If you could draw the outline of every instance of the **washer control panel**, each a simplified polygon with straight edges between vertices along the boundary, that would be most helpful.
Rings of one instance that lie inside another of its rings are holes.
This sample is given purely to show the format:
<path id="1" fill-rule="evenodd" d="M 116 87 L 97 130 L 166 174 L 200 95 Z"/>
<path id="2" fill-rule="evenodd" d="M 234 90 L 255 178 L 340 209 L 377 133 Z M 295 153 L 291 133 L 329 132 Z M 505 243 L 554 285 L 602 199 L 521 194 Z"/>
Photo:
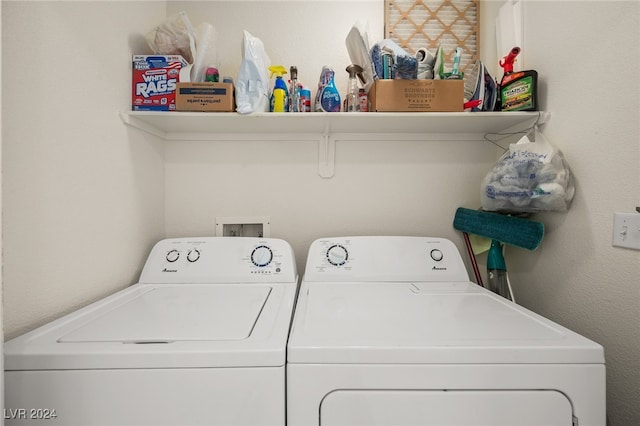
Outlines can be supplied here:
<path id="1" fill-rule="evenodd" d="M 325 238 L 314 241 L 310 248 L 305 271 L 305 281 L 469 281 L 468 274 L 458 250 L 451 241 L 440 238 L 418 237 L 362 237 Z"/>
<path id="2" fill-rule="evenodd" d="M 206 237 L 202 238 L 179 238 L 162 240 L 155 245 L 148 258 L 140 278 L 140 283 L 173 283 L 282 282 L 295 281 L 297 278 L 294 255 L 291 246 L 283 240 L 267 238 L 215 237 Z"/>

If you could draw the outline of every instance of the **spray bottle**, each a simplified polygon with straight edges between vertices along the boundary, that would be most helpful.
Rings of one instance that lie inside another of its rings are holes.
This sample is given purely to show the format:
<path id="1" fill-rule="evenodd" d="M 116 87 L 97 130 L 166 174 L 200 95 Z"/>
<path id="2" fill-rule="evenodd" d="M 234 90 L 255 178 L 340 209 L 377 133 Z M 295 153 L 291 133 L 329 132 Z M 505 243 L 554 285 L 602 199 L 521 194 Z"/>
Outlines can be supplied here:
<path id="1" fill-rule="evenodd" d="M 276 78 L 273 91 L 272 92 L 270 100 L 270 112 L 289 112 L 289 95 L 287 87 L 282 76 L 287 73 L 286 68 L 281 65 L 274 65 L 269 67 L 271 73 L 270 78 L 276 73 Z"/>
<path id="2" fill-rule="evenodd" d="M 334 78 L 335 73 L 331 68 L 324 66 L 321 73 L 315 100 L 315 111 L 320 112 L 340 112 L 341 104 L 340 95 L 335 85 Z"/>
<path id="3" fill-rule="evenodd" d="M 297 74 L 297 66 L 290 66 L 290 75 L 291 77 L 289 90 L 290 98 L 290 104 L 289 111 L 294 112 L 301 112 L 301 105 L 300 88 L 298 83 Z"/>
<path id="4" fill-rule="evenodd" d="M 503 248 L 501 243 L 496 240 L 492 240 L 489 252 L 487 258 L 488 289 L 510 300 L 513 300 L 511 294 L 508 281 L 505 261 L 502 252 Z"/>
<path id="5" fill-rule="evenodd" d="M 349 74 L 348 86 L 347 93 L 345 99 L 345 103 L 344 112 L 357 112 L 361 110 L 359 96 L 359 90 L 357 78 L 357 75 L 362 73 L 364 71 L 363 68 L 355 64 L 351 64 L 345 69 Z"/>
<path id="6" fill-rule="evenodd" d="M 521 50 L 518 46 L 511 49 L 508 55 L 502 58 L 499 63 L 502 68 L 504 73 L 498 89 L 498 98 L 496 102 L 496 108 L 505 111 L 538 111 L 537 96 L 537 72 L 533 70 L 514 72 L 513 65 L 517 56 Z"/>

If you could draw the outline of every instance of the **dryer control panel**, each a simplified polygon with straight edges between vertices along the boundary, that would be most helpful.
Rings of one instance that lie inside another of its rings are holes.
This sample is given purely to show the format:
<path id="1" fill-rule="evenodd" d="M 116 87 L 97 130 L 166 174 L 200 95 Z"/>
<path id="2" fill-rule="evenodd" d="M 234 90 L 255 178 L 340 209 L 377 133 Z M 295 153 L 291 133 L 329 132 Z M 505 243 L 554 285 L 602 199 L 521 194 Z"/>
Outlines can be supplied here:
<path id="1" fill-rule="evenodd" d="M 205 237 L 201 238 L 179 238 L 162 240 L 154 246 L 143 269 L 139 282 L 151 284 L 160 283 L 209 283 L 296 282 L 297 278 L 295 259 L 291 246 L 284 240 L 269 238 L 226 237 Z"/>
<path id="2" fill-rule="evenodd" d="M 355 237 L 325 238 L 314 241 L 310 248 L 305 271 L 305 281 L 341 281 L 348 282 L 361 281 L 372 282 L 395 281 L 436 281 L 440 282 L 469 281 L 467 272 L 457 247 L 448 239 L 424 237 L 393 237 L 359 236 Z"/>

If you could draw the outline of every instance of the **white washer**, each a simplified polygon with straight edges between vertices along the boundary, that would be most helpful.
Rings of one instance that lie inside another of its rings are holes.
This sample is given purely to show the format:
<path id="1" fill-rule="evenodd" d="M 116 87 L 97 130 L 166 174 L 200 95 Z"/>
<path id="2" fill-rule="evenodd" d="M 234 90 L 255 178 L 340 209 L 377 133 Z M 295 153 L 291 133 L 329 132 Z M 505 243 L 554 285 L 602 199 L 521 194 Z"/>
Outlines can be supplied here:
<path id="1" fill-rule="evenodd" d="M 5 420 L 7 425 L 45 424 L 58 425 L 285 425 L 285 373 L 286 345 L 297 288 L 297 275 L 293 251 L 287 242 L 277 239 L 239 238 L 207 238 L 164 239 L 153 248 L 137 283 L 102 300 L 6 343 L 5 348 Z"/>
<path id="2" fill-rule="evenodd" d="M 446 239 L 415 237 L 351 237 L 319 239 L 311 245 L 299 294 L 288 346 L 287 375 L 287 421 L 289 426 L 328 425 L 374 426 L 381 425 L 496 426 L 605 425 L 605 370 L 603 347 L 471 282 L 456 246 Z"/>

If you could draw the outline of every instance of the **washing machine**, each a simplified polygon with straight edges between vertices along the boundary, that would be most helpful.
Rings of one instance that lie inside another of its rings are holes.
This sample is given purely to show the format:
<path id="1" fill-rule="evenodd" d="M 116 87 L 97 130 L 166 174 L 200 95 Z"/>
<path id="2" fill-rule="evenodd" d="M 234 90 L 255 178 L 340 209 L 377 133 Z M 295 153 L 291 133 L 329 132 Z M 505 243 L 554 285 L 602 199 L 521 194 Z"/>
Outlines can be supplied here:
<path id="1" fill-rule="evenodd" d="M 4 418 L 7 425 L 270 425 L 285 425 L 285 371 L 286 347 L 297 287 L 297 274 L 293 251 L 287 242 L 277 239 L 207 237 L 168 239 L 158 242 L 151 251 L 137 283 L 104 299 L 5 343 L 5 403 Z"/>
<path id="2" fill-rule="evenodd" d="M 407 425 L 472 426 L 605 426 L 605 366 L 602 346 L 471 282 L 456 246 L 447 239 L 419 237 L 346 237 L 320 239 L 312 243 L 300 289 L 288 346 L 287 377 L 287 420 L 289 426 L 310 425 L 335 426 L 403 426 Z"/>

